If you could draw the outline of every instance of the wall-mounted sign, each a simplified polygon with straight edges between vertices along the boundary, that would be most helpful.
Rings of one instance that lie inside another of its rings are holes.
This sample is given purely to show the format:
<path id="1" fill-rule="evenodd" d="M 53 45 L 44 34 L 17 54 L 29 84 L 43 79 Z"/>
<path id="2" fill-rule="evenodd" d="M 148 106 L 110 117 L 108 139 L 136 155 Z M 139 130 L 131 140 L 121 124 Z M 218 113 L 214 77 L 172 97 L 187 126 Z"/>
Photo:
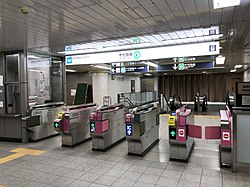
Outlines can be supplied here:
<path id="1" fill-rule="evenodd" d="M 177 57 L 179 58 L 176 57 L 174 59 L 173 57 L 173 61 L 176 63 L 177 62 L 181 62 L 179 63 L 183 62 L 187 62 L 194 61 L 197 59 L 194 57 Z"/>
<path id="2" fill-rule="evenodd" d="M 127 67 L 112 67 L 111 69 L 111 73 L 113 74 L 126 73 L 141 72 L 147 72 L 149 71 L 149 67 L 147 66 L 135 66 L 133 67 L 129 66 Z"/>
<path id="3" fill-rule="evenodd" d="M 211 62 L 207 62 L 193 63 L 182 63 L 176 64 L 172 65 L 174 64 L 164 65 L 159 65 L 157 68 L 158 71 L 178 71 L 194 69 L 203 69 L 212 68 L 214 67 L 214 63 L 212 60 Z"/>
<path id="4" fill-rule="evenodd" d="M 148 48 L 133 50 L 120 51 L 101 53 L 97 53 L 82 55 L 66 56 L 66 65 L 92 64 L 105 63 L 119 62 L 140 61 L 147 60 L 160 59 L 173 58 L 177 56 L 193 57 L 197 56 L 216 55 L 220 54 L 219 46 L 219 42 L 208 42 L 206 43 L 201 43 L 184 45 L 168 46 L 162 47 Z"/>

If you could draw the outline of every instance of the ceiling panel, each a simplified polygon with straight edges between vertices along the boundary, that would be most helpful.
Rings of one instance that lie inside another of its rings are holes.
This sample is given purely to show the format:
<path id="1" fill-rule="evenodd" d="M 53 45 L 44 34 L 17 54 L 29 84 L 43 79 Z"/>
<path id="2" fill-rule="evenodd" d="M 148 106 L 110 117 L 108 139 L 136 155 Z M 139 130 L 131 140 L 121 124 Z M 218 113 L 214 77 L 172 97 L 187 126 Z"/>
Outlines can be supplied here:
<path id="1" fill-rule="evenodd" d="M 198 15 L 196 9 L 195 3 L 194 0 L 189 1 L 185 0 L 181 0 L 180 3 L 181 1 L 182 7 L 183 7 L 189 22 L 191 26 L 192 27 L 196 27 L 201 26 Z"/>
<path id="2" fill-rule="evenodd" d="M 209 0 L 196 0 L 195 3 L 198 14 L 198 15 L 200 22 L 201 26 L 206 26 L 211 25 L 210 9 L 210 5 Z"/>

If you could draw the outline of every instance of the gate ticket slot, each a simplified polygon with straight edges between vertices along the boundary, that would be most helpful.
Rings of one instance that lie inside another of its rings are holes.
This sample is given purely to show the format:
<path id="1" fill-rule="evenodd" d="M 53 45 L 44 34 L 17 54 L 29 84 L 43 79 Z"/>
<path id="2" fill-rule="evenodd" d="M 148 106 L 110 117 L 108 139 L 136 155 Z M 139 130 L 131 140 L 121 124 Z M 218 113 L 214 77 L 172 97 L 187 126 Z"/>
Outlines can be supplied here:
<path id="1" fill-rule="evenodd" d="M 194 139 L 191 137 L 187 136 L 188 134 L 187 118 L 190 114 L 191 113 L 191 109 L 189 109 L 185 106 L 181 107 L 182 108 L 177 109 L 175 114 L 170 115 L 168 122 L 169 129 L 169 133 L 170 153 L 170 159 L 173 160 L 179 160 L 188 161 L 189 158 L 191 153 L 194 146 Z M 175 119 L 175 125 L 172 124 L 174 124 L 173 120 Z"/>
<path id="2" fill-rule="evenodd" d="M 111 148 L 112 147 L 125 139 L 125 119 L 124 121 L 125 108 L 123 104 L 113 104 L 115 105 L 104 106 L 100 108 L 94 113 L 93 112 L 90 116 L 90 126 L 89 128 L 90 134 L 92 138 L 92 149 L 94 150 L 98 150 L 105 151 Z"/>
<path id="3" fill-rule="evenodd" d="M 159 119 L 158 106 L 157 108 L 156 103 L 154 104 L 150 104 L 135 108 L 131 113 L 126 114 L 125 118 L 126 126 L 126 137 L 128 144 L 128 154 L 139 155 L 137 156 L 142 156 L 154 146 L 159 140 Z"/>
<path id="4" fill-rule="evenodd" d="M 65 111 L 61 112 L 58 113 L 58 119 L 54 119 L 54 129 L 59 132 L 62 136 L 62 145 L 65 146 L 75 146 L 80 144 L 86 141 L 91 139 L 89 131 L 89 125 L 90 127 L 89 118 L 90 114 L 96 110 L 97 105 L 95 104 L 83 104 L 81 105 L 76 105 L 67 107 Z"/>

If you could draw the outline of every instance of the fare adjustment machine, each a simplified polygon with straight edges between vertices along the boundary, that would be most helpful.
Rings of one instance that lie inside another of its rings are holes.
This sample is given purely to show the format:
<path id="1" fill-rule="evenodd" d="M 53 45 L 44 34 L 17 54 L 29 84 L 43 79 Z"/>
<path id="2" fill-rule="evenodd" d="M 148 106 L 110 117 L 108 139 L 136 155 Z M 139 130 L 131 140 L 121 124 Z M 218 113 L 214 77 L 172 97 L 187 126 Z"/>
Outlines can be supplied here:
<path id="1" fill-rule="evenodd" d="M 128 144 L 128 154 L 132 154 L 142 156 L 152 147 L 159 141 L 159 115 L 158 108 L 153 105 L 155 104 L 149 104 L 133 109 L 132 113 L 126 114 L 125 118 L 126 124 L 126 137 Z"/>
<path id="2" fill-rule="evenodd" d="M 188 161 L 189 158 L 191 153 L 194 146 L 194 139 L 191 137 L 187 136 L 188 132 L 187 123 L 187 118 L 190 114 L 192 110 L 185 107 L 180 107 L 182 108 L 178 109 L 170 115 L 168 120 L 169 132 L 170 153 L 170 159 L 175 160 L 179 160 Z"/>
<path id="3" fill-rule="evenodd" d="M 113 104 L 115 105 L 104 106 L 100 108 L 94 113 L 93 112 L 90 116 L 90 132 L 92 139 L 92 149 L 94 150 L 98 150 L 105 151 L 117 144 L 125 139 L 125 124 L 124 120 L 125 108 L 123 104 Z"/>
<path id="4" fill-rule="evenodd" d="M 74 146 L 79 145 L 79 144 L 91 139 L 89 131 L 89 125 L 90 125 L 89 121 L 89 117 L 92 112 L 95 112 L 97 105 L 95 104 L 84 104 L 80 105 L 76 105 L 68 107 L 67 108 L 64 112 L 60 112 L 58 115 L 58 119 L 54 120 L 54 126 L 55 130 L 59 132 L 62 136 L 62 145 L 67 146 Z"/>

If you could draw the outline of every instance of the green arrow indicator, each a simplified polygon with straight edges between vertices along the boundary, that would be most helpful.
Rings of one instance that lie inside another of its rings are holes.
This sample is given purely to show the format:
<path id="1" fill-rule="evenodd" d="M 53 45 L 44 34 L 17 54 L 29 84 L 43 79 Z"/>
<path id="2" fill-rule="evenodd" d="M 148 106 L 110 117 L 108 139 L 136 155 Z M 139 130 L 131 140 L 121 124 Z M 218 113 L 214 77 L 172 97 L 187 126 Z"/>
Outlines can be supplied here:
<path id="1" fill-rule="evenodd" d="M 93 123 L 91 123 L 91 127 L 94 127 L 96 125 Z"/>
<path id="2" fill-rule="evenodd" d="M 173 136 L 175 136 L 175 132 L 173 131 L 172 130 L 170 134 Z"/>
<path id="3" fill-rule="evenodd" d="M 57 124 L 56 122 L 54 126 L 56 127 L 54 128 L 56 128 L 60 127 L 59 126 L 58 122 Z"/>

